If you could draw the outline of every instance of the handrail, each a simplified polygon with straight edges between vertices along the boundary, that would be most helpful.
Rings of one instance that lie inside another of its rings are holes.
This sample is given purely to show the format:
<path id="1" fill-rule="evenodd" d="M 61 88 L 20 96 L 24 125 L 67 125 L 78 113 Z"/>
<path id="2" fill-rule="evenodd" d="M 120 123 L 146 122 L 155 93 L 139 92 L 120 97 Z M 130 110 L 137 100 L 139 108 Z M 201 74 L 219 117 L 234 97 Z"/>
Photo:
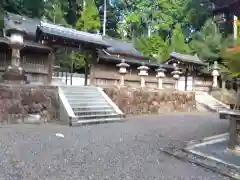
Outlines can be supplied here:
<path id="1" fill-rule="evenodd" d="M 68 120 L 68 122 L 71 126 L 72 122 L 72 119 L 75 118 L 76 118 L 76 117 L 69 103 L 68 104 L 68 100 L 67 100 L 63 91 L 60 86 L 59 88 L 58 86 L 58 93 L 60 100 L 60 120 L 61 120 L 65 121 Z"/>
<path id="2" fill-rule="evenodd" d="M 124 114 L 120 109 L 108 96 L 103 90 L 101 87 L 97 87 L 98 91 L 101 93 L 104 98 L 111 106 L 111 108 L 112 106 L 116 113 L 118 113 L 120 115 L 124 115 Z"/>

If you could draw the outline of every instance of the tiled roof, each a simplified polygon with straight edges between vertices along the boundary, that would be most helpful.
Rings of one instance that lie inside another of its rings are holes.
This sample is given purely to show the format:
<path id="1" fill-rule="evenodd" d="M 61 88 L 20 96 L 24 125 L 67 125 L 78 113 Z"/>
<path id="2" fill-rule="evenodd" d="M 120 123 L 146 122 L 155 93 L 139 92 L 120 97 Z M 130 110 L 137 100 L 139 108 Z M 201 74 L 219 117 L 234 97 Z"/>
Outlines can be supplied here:
<path id="1" fill-rule="evenodd" d="M 15 14 L 10 13 L 6 12 L 5 14 L 4 21 L 5 27 L 5 31 L 14 28 L 16 28 L 16 24 L 13 22 L 17 21 L 21 21 L 22 23 L 18 25 L 17 26 L 18 29 L 21 29 L 25 31 L 27 35 L 27 37 L 31 37 L 31 39 L 35 39 L 37 26 L 40 22 L 40 20 L 36 19 L 29 18 Z"/>
<path id="2" fill-rule="evenodd" d="M 197 55 L 192 56 L 194 55 L 183 54 L 175 52 L 171 52 L 173 53 L 170 53 L 170 58 L 174 58 L 178 60 L 183 62 L 196 64 L 201 65 L 206 65 L 202 60 L 201 61 Z"/>
<path id="3" fill-rule="evenodd" d="M 104 37 L 104 40 L 112 47 L 107 48 L 107 50 L 110 54 L 111 53 L 117 54 L 115 53 L 123 54 L 127 54 L 138 57 L 141 57 L 146 58 L 143 55 L 143 54 L 136 50 L 132 42 L 127 42 L 119 39 L 115 39 L 108 37 Z"/>
<path id="4" fill-rule="evenodd" d="M 161 65 L 162 68 L 169 69 L 173 69 L 175 68 L 171 65 L 165 64 L 161 64 L 156 62 L 152 62 L 149 60 L 140 60 L 135 58 L 116 56 L 112 55 L 108 55 L 101 53 L 99 53 L 99 59 L 103 59 L 102 60 L 116 63 L 116 64 L 120 62 L 124 59 L 126 63 L 132 64 L 140 66 L 144 64 L 143 63 L 147 66 L 155 68 L 157 68 Z"/>
<path id="5" fill-rule="evenodd" d="M 89 33 L 65 27 L 48 23 L 46 22 L 41 22 L 39 26 L 38 27 L 39 31 L 44 33 L 56 36 L 64 37 L 70 39 L 74 41 L 78 41 L 95 44 L 100 45 L 107 47 L 109 47 L 109 44 L 105 41 L 103 39 L 101 35 Z"/>
<path id="6" fill-rule="evenodd" d="M 24 46 L 27 47 L 33 47 L 41 49 L 51 50 L 51 48 L 42 44 L 32 41 L 28 40 L 24 40 Z M 0 37 L 0 43 L 8 44 L 10 43 L 8 38 L 4 37 Z"/>

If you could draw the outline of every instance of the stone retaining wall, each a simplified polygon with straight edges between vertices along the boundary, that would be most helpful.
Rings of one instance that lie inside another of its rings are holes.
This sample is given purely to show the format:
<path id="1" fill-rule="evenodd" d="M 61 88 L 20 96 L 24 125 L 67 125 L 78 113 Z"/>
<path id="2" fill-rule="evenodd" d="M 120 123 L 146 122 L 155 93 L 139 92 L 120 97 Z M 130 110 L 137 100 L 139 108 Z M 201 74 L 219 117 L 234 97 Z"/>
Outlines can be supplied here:
<path id="1" fill-rule="evenodd" d="M 196 111 L 196 107 L 195 94 L 194 92 L 189 92 L 171 91 L 152 89 L 131 88 L 123 87 L 125 88 L 111 87 L 107 87 L 103 89 L 107 95 L 111 98 L 126 115 L 157 114 L 172 112 L 189 112 Z"/>
<path id="2" fill-rule="evenodd" d="M 237 100 L 237 94 L 234 90 L 230 90 L 218 88 L 219 89 L 213 89 L 210 93 L 213 97 L 222 102 L 225 104 L 230 105 L 235 104 Z"/>
<path id="3" fill-rule="evenodd" d="M 18 123 L 30 121 L 32 122 L 36 121 L 39 122 L 43 122 L 50 121 L 58 119 L 58 114 L 59 106 L 57 92 L 57 87 L 48 86 L 28 85 L 0 85 L 0 121 L 3 123 Z"/>

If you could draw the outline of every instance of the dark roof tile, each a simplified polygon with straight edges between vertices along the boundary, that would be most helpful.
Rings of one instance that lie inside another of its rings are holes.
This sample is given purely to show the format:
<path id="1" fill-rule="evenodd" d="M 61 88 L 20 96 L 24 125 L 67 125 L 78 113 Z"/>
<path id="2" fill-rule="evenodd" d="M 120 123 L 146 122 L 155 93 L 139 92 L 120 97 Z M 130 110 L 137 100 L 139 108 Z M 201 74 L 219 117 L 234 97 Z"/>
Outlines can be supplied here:
<path id="1" fill-rule="evenodd" d="M 202 60 L 201 61 L 197 55 L 192 56 L 194 55 L 183 54 L 175 52 L 171 52 L 173 53 L 170 53 L 170 58 L 174 58 L 183 62 L 196 64 L 201 65 L 206 65 Z"/>
<path id="2" fill-rule="evenodd" d="M 109 44 L 105 41 L 103 39 L 101 35 L 89 33 L 65 27 L 48 23 L 46 22 L 41 22 L 38 28 L 41 32 L 52 35 L 64 37 L 70 39 L 77 41 L 81 41 L 83 42 L 95 44 L 107 47 L 109 47 Z"/>
<path id="3" fill-rule="evenodd" d="M 107 51 L 110 53 L 119 53 L 134 55 L 132 56 L 144 57 L 143 54 L 136 50 L 132 42 L 127 42 L 119 39 L 115 39 L 108 37 L 104 37 L 104 40 L 110 44 L 112 46 L 108 48 L 107 47 Z"/>
<path id="4" fill-rule="evenodd" d="M 35 39 L 37 26 L 40 22 L 40 20 L 36 19 L 29 18 L 15 14 L 7 12 L 5 13 L 4 22 L 5 26 L 4 30 L 6 31 L 10 29 L 17 28 L 24 30 L 27 35 L 27 38 Z M 16 21 L 20 21 L 23 22 L 16 27 L 16 23 L 13 23 Z"/>

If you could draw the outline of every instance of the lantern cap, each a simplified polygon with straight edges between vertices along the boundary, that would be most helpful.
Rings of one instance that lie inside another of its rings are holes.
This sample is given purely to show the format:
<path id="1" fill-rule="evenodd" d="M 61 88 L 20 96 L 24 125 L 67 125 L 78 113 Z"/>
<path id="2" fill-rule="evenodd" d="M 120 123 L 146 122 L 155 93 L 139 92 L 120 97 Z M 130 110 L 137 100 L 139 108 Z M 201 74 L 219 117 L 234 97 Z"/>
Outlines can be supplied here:
<path id="1" fill-rule="evenodd" d="M 220 68 L 217 61 L 214 61 L 214 64 L 212 66 L 212 70 L 219 70 Z"/>
<path id="2" fill-rule="evenodd" d="M 178 75 L 182 74 L 182 72 L 178 70 L 175 70 L 170 73 L 174 75 L 176 74 L 180 74 Z"/>
<path id="3" fill-rule="evenodd" d="M 149 67 L 145 66 L 145 64 L 143 62 L 142 65 L 137 68 L 139 70 L 149 70 Z"/>
<path id="4" fill-rule="evenodd" d="M 158 65 L 160 66 L 154 71 L 159 72 L 166 72 L 166 69 L 163 68 L 162 65 Z"/>
<path id="5" fill-rule="evenodd" d="M 120 67 L 130 67 L 130 65 L 126 63 L 124 59 L 123 60 L 122 58 L 121 63 L 120 63 L 115 66 Z"/>
<path id="6" fill-rule="evenodd" d="M 20 34 L 24 36 L 25 34 L 26 36 L 26 31 L 23 27 L 22 22 L 22 20 L 10 20 L 6 26 L 6 35 L 9 36 L 12 34 Z"/>

